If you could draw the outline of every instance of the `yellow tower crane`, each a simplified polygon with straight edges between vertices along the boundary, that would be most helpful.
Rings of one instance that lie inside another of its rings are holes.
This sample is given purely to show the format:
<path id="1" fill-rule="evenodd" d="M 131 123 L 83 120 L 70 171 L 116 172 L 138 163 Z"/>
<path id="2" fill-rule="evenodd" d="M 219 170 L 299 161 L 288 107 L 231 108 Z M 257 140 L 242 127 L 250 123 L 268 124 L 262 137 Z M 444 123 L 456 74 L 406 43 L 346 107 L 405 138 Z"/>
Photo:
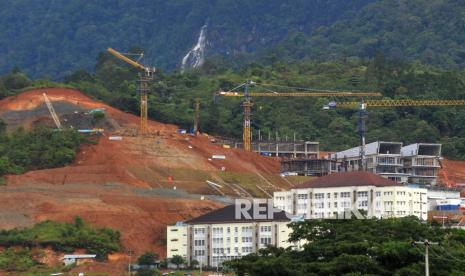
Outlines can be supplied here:
<path id="1" fill-rule="evenodd" d="M 324 90 L 308 92 L 273 92 L 275 91 L 267 92 L 249 92 L 250 86 L 256 84 L 251 81 L 247 81 L 236 88 L 244 86 L 244 92 L 228 91 L 221 91 L 216 94 L 216 96 L 231 97 L 244 97 L 243 106 L 244 110 L 243 119 L 243 148 L 247 151 L 252 151 L 251 144 L 251 108 L 253 105 L 251 99 L 253 97 L 370 97 L 383 96 L 378 92 L 358 92 L 334 91 Z"/>
<path id="2" fill-rule="evenodd" d="M 195 98 L 194 109 L 194 119 L 193 134 L 197 136 L 200 131 L 199 125 L 200 123 L 200 98 Z"/>
<path id="3" fill-rule="evenodd" d="M 355 109 L 359 109 L 359 128 L 358 130 L 360 138 L 360 170 L 366 169 L 365 139 L 366 130 L 365 123 L 366 113 L 367 115 L 366 109 L 369 107 L 375 107 L 379 108 L 388 107 L 397 107 L 420 106 L 465 106 L 465 100 L 457 99 L 427 99 L 421 100 L 409 99 L 387 100 L 362 100 L 363 101 L 357 102 L 353 101 L 349 102 L 336 102 L 332 101 L 327 105 L 322 108 L 326 109 L 341 108 Z"/>
<path id="4" fill-rule="evenodd" d="M 148 100 L 148 96 L 149 89 L 148 84 L 153 78 L 153 74 L 155 73 L 156 69 L 153 67 L 144 66 L 137 61 L 135 61 L 127 57 L 123 54 L 111 48 L 108 48 L 107 51 L 119 59 L 125 62 L 142 71 L 138 73 L 139 78 L 138 83 L 138 90 L 140 97 L 140 134 L 145 135 L 148 130 L 147 124 L 148 110 L 147 104 Z M 141 58 L 143 55 L 143 53 L 138 54 Z"/>

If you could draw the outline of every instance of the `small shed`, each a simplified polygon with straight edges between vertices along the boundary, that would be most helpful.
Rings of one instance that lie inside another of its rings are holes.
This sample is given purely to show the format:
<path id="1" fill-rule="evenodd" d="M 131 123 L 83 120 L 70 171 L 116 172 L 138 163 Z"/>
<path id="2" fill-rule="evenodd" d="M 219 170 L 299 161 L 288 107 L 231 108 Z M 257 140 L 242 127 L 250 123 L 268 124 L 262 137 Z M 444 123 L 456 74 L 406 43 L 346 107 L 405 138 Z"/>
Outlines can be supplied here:
<path id="1" fill-rule="evenodd" d="M 94 254 L 79 254 L 75 255 L 64 255 L 63 260 L 64 264 L 67 265 L 74 264 L 78 265 L 89 262 L 93 262 L 95 259 L 96 255 Z"/>

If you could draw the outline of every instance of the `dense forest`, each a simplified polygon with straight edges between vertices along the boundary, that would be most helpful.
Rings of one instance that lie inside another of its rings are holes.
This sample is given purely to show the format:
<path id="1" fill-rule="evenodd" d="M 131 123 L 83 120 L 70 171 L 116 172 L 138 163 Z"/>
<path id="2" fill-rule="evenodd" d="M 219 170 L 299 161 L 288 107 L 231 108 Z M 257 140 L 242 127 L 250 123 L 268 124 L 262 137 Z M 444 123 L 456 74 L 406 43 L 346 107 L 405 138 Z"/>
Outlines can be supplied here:
<path id="1" fill-rule="evenodd" d="M 149 99 L 149 117 L 162 122 L 175 124 L 188 129 L 192 127 L 194 98 L 201 98 L 201 130 L 211 134 L 241 139 L 242 113 L 241 99 L 212 97 L 219 90 L 229 90 L 249 79 L 261 85 L 251 87 L 252 91 L 294 91 L 302 88 L 381 92 L 385 99 L 411 98 L 416 99 L 465 99 L 465 72 L 458 70 L 436 68 L 416 62 L 407 64 L 388 59 L 380 54 L 372 59 L 347 59 L 337 62 L 317 62 L 305 61 L 287 64 L 277 61 L 268 66 L 257 63 L 237 69 L 231 69 L 226 61 L 217 59 L 210 60 L 199 70 L 193 70 L 183 74 L 158 71 L 152 84 Z M 358 145 L 357 123 L 358 117 L 357 110 L 323 110 L 323 106 L 332 100 L 339 101 L 355 100 L 346 98 L 255 98 L 252 121 L 253 135 L 255 140 L 259 129 L 264 139 L 293 139 L 295 133 L 297 139 L 319 141 L 323 150 L 341 150 Z M 465 107 L 405 107 L 368 109 L 367 140 L 401 141 L 405 143 L 426 142 L 443 142 L 443 152 L 448 158 L 465 160 Z M 95 73 L 79 70 L 65 77 L 64 83 L 58 84 L 42 80 L 30 81 L 24 74 L 17 70 L 0 78 L 0 95 L 4 96 L 17 93 L 22 90 L 21 86 L 48 86 L 64 85 L 76 88 L 93 97 L 106 102 L 122 110 L 138 114 L 139 102 L 136 90 L 137 72 L 106 53 L 101 53 L 95 68 Z"/>
<path id="2" fill-rule="evenodd" d="M 429 246 L 430 275 L 462 275 L 465 270 L 465 264 L 463 260 L 465 256 L 465 231 L 458 229 L 444 229 L 437 226 L 430 226 L 413 217 L 393 219 L 345 220 L 309 220 L 292 224 L 293 233 L 290 241 L 309 241 L 302 251 L 297 251 L 274 248 L 261 249 L 258 253 L 250 254 L 237 260 L 229 261 L 228 265 L 234 269 L 238 275 L 264 275 L 268 276 L 275 275 L 386 275 L 406 276 L 424 275 L 424 245 L 416 245 L 411 242 L 428 240 L 439 244 Z"/>
<path id="3" fill-rule="evenodd" d="M 58 79 L 79 68 L 92 69 L 97 54 L 109 47 L 124 50 L 134 45 L 145 48 L 146 62 L 170 70 L 179 66 L 183 57 L 196 42 L 202 25 L 207 24 L 208 55 L 234 55 L 241 52 L 251 52 L 275 44 L 285 38 L 291 30 L 299 30 L 307 33 L 319 26 L 333 23 L 374 0 L 333 1 L 229 0 L 217 0 L 197 1 L 193 0 L 173 1 L 156 0 L 84 1 L 80 0 L 66 1 L 44 1 L 22 0 L 20 1 L 3 1 L 0 11 L 0 73 L 6 73 L 15 65 L 21 66 L 32 77 L 48 77 Z"/>
<path id="4" fill-rule="evenodd" d="M 278 56 L 281 61 L 312 59 L 327 61 L 353 57 L 372 58 L 379 52 L 390 58 L 408 61 L 419 60 L 426 64 L 438 65 L 444 68 L 462 68 L 465 60 L 465 29 L 464 2 L 453 0 L 427 1 L 419 0 L 375 0 L 329 1 L 249 0 L 165 1 L 159 0 L 115 1 L 56 1 L 11 0 L 2 2 L 0 13 L 0 74 L 6 74 L 17 64 L 32 78 L 45 77 L 60 79 L 81 67 L 92 71 L 95 58 L 99 52 L 111 47 L 124 51 L 135 45 L 145 49 L 145 62 L 170 71 L 179 67 L 182 58 L 196 42 L 202 25 L 207 25 L 206 40 L 206 57 L 226 57 L 235 67 L 257 61 L 271 63 Z"/>

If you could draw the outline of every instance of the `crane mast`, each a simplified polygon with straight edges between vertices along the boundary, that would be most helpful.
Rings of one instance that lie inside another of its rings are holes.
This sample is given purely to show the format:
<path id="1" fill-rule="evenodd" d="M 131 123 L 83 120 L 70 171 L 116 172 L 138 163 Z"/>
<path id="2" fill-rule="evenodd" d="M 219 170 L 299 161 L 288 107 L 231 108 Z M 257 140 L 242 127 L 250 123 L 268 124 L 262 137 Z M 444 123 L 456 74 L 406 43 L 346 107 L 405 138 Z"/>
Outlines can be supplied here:
<path id="1" fill-rule="evenodd" d="M 43 93 L 43 96 L 48 109 L 55 124 L 57 128 L 58 129 L 62 129 L 62 126 L 58 116 L 55 111 L 53 106 L 51 102 L 46 94 L 47 93 Z"/>
<path id="2" fill-rule="evenodd" d="M 194 108 L 194 122 L 193 133 L 194 135 L 198 135 L 199 131 L 200 131 L 199 127 L 200 119 L 200 99 L 198 98 L 195 99 Z"/>
<path id="3" fill-rule="evenodd" d="M 137 73 L 139 77 L 138 82 L 138 86 L 137 90 L 140 96 L 140 133 L 143 135 L 147 134 L 148 130 L 147 122 L 148 120 L 148 104 L 149 82 L 153 79 L 153 75 L 156 70 L 154 67 L 148 67 L 141 64 L 127 57 L 121 53 L 111 48 L 108 48 L 107 51 L 119 59 L 131 65 L 136 68 L 140 69 L 142 72 Z"/>

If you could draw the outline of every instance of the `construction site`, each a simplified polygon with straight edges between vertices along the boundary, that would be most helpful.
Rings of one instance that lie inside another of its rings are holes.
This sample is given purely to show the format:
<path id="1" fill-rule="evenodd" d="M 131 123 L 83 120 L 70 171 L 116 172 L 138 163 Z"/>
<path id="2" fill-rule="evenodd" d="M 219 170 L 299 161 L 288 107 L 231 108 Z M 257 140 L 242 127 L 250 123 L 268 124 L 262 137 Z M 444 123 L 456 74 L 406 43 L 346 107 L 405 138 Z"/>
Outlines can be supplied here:
<path id="1" fill-rule="evenodd" d="M 422 101 L 389 102 L 385 100 L 338 103 L 337 107 L 360 108 L 360 145 L 340 152 L 320 152 L 319 142 L 283 138 L 265 139 L 259 134 L 257 140 L 252 140 L 251 119 L 252 97 L 378 97 L 378 92 L 346 92 L 330 91 L 259 93 L 249 92 L 253 83 L 248 81 L 240 86 L 245 92 L 230 91 L 217 93 L 221 97 L 243 97 L 243 140 L 212 136 L 201 132 L 199 125 L 199 100 L 196 104 L 192 134 L 181 130 L 176 126 L 147 119 L 147 85 L 155 71 L 109 49 L 112 54 L 141 70 L 138 88 L 141 107 L 140 117 L 123 112 L 89 97 L 74 89 L 50 88 L 32 90 L 0 100 L 0 118 L 6 122 L 10 131 L 20 127 L 28 129 L 41 125 L 57 129 L 72 128 L 83 134 L 92 136 L 96 143 L 82 146 L 73 164 L 60 168 L 31 171 L 24 174 L 6 176 L 7 185 L 1 187 L 0 200 L 0 228 L 26 227 L 45 220 L 70 221 L 77 215 L 94 225 L 111 227 L 120 231 L 124 248 L 136 254 L 153 251 L 165 256 L 166 225 L 207 213 L 232 202 L 236 198 L 271 198 L 274 192 L 288 190 L 303 181 L 337 172 L 365 170 L 402 183 L 459 189 L 465 182 L 465 162 L 445 160 L 441 155 L 441 145 L 421 143 L 406 145 L 400 142 L 378 141 L 365 144 L 364 111 L 366 107 L 385 107 L 401 105 L 464 105 L 465 101 Z M 89 271 L 111 271 L 112 267 L 120 269 L 127 261 L 128 255 L 119 253 L 109 257 L 113 263 L 88 265 Z"/>

